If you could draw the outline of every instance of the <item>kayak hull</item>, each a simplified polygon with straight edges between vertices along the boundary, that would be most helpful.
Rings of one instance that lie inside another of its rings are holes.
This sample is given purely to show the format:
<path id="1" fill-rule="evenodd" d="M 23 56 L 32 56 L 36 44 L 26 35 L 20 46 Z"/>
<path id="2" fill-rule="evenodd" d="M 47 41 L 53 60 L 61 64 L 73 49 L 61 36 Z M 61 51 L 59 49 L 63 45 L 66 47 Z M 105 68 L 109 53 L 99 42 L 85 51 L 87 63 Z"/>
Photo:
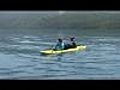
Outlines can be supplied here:
<path id="1" fill-rule="evenodd" d="M 87 46 L 83 45 L 79 46 L 75 47 L 77 48 L 72 48 L 65 50 L 55 50 L 57 51 L 51 50 L 45 50 L 39 52 L 42 54 L 47 54 L 45 55 L 55 54 L 59 54 L 64 53 L 77 51 L 86 49 Z"/>

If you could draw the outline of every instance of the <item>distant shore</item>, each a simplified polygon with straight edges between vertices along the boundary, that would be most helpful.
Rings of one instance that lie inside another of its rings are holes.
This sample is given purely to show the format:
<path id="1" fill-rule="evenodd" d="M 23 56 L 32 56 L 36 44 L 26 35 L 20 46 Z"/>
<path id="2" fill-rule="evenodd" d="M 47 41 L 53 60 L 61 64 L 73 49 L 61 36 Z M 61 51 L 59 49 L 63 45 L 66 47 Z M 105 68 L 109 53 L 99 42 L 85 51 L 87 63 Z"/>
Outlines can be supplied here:
<path id="1" fill-rule="evenodd" d="M 0 14 L 0 28 L 6 28 L 4 29 L 11 28 L 33 28 L 37 29 L 44 28 L 58 28 L 69 29 L 73 28 L 74 29 L 78 28 L 87 29 L 91 28 L 92 29 L 100 28 L 109 29 L 119 29 L 120 27 L 120 12 L 116 11 L 78 11 L 80 12 L 76 11 L 72 12 L 72 11 L 67 12 L 65 11 L 47 11 L 49 12 L 42 11 L 40 12 L 36 11 L 32 12 L 26 11 L 27 12 L 23 11 L 1 11 Z"/>

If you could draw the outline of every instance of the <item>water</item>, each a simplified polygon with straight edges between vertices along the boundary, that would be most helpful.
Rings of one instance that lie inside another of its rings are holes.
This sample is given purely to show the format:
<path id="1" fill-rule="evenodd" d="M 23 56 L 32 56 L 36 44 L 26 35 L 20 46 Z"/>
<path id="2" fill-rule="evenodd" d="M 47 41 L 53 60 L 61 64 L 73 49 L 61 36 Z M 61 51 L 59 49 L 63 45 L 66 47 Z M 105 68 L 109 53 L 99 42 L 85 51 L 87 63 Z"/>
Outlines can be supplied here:
<path id="1" fill-rule="evenodd" d="M 92 29 L 91 27 L 85 27 L 85 29 L 81 28 L 78 28 L 79 24 L 78 20 L 77 22 L 77 26 L 76 30 L 74 27 L 76 21 L 73 17 L 74 23 L 71 22 L 68 24 L 73 25 L 71 28 L 45 28 L 42 29 L 34 23 L 33 22 L 37 21 L 37 24 L 40 24 L 36 17 L 40 17 L 39 15 L 35 16 L 34 15 L 34 14 L 28 18 L 24 20 L 24 19 L 20 20 L 24 15 L 22 16 L 18 14 L 16 15 L 15 20 L 12 16 L 11 17 L 7 17 L 11 15 L 3 14 L 0 24 L 0 79 L 16 79 L 20 80 L 23 79 L 27 80 L 32 79 L 38 79 L 36 80 L 43 79 L 120 79 L 120 38 L 119 21 L 119 17 L 115 17 L 117 21 L 117 28 L 113 28 L 109 29 L 107 28 L 111 25 L 107 24 L 107 26 L 103 24 L 100 24 L 101 26 Z M 55 55 L 45 56 L 40 54 L 39 51 L 42 50 L 52 47 L 55 43 L 57 38 L 60 37 L 68 37 L 70 36 L 76 36 L 77 42 L 83 44 L 87 45 L 87 49 L 86 50 L 69 53 L 64 54 L 60 55 Z M 59 21 L 54 21 L 60 23 L 54 23 L 50 20 L 52 26 L 50 26 L 51 27 L 58 26 L 62 26 L 59 20 L 63 19 L 57 19 Z M 88 18 L 84 19 L 86 20 L 88 26 L 89 26 L 89 24 L 93 26 L 97 24 L 91 23 L 90 23 L 89 19 L 91 20 L 87 12 L 86 17 Z M 115 25 L 113 15 L 111 15 L 112 17 L 112 27 L 116 26 Z M 13 22 L 9 23 L 10 25 L 6 24 L 4 24 L 9 22 L 7 21 L 12 20 L 12 19 L 17 21 Z M 68 21 L 70 17 L 65 16 L 67 19 Z M 37 28 L 33 28 L 34 26 L 35 24 Z M 101 20 L 104 15 L 99 19 Z M 104 19 L 109 17 L 105 16 Z M 63 18 L 64 21 L 66 21 L 65 18 Z M 29 23 L 28 24 L 30 18 L 30 26 Z M 94 19 L 94 22 L 96 22 L 96 19 Z M 31 18 L 34 16 L 33 20 Z M 53 18 L 51 14 L 50 19 L 51 17 Z M 17 18 L 20 17 L 18 20 L 16 18 Z M 0 12 L 0 16 L 1 18 L 1 14 Z M 85 24 L 84 20 L 81 22 L 84 22 Z M 63 23 L 66 25 L 67 21 L 66 23 Z M 7 19 L 6 21 L 3 20 Z M 27 23 L 24 22 L 27 21 Z M 56 13 L 55 16 L 56 18 Z M 45 20 L 48 22 L 46 19 Z"/>
<path id="2" fill-rule="evenodd" d="M 48 56 L 40 55 L 39 51 L 50 47 L 55 44 L 56 38 L 58 38 L 58 34 L 55 33 L 59 31 L 51 29 L 53 30 L 48 29 L 44 30 L 26 30 L 19 30 L 15 29 L 9 30 L 0 29 L 0 79 L 120 79 L 120 39 L 119 35 L 118 31 L 120 30 L 112 30 L 112 33 L 106 33 L 102 32 L 105 30 L 101 30 L 101 33 L 93 33 L 87 32 L 90 30 L 76 30 L 79 32 L 75 32 L 75 30 L 71 30 L 67 29 L 62 31 L 62 35 L 66 37 L 70 35 L 75 35 L 79 43 L 85 44 L 87 45 L 87 49 L 85 50 L 72 53 L 68 53 L 61 55 L 54 55 Z M 95 29 L 94 32 L 96 31 Z"/>

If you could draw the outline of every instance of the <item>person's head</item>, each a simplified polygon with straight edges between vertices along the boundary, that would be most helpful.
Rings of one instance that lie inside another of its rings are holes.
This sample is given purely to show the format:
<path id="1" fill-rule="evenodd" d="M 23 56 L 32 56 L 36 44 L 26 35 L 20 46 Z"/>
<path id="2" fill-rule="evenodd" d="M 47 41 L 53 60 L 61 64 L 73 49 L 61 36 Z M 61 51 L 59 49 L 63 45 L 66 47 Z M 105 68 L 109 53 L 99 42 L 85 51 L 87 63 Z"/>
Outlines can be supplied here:
<path id="1" fill-rule="evenodd" d="M 62 42 L 62 39 L 60 38 L 57 40 L 60 42 Z"/>
<path id="2" fill-rule="evenodd" d="M 75 38 L 76 37 L 71 37 L 70 39 L 72 42 Z"/>

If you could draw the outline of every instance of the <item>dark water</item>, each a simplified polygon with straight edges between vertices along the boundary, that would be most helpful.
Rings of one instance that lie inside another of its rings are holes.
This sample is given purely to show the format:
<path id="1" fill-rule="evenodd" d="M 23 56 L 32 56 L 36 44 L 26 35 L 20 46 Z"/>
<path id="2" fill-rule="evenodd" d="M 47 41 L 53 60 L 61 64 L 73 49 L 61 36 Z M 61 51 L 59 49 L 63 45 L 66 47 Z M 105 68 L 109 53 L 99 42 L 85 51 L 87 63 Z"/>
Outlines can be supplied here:
<path id="1" fill-rule="evenodd" d="M 107 31 L 102 29 L 100 30 L 76 30 L 64 29 L 66 30 L 52 29 L 45 29 L 43 30 L 39 29 L 35 30 L 31 29 L 32 30 L 22 29 L 0 29 L 0 79 L 120 79 L 120 35 L 119 30 L 107 30 L 110 32 L 104 32 Z M 40 55 L 39 51 L 50 47 L 55 44 L 56 38 L 58 38 L 60 35 L 64 37 L 66 37 L 72 35 L 76 36 L 78 42 L 87 45 L 87 49 L 86 50 L 77 52 L 60 55 L 44 56 Z"/>

